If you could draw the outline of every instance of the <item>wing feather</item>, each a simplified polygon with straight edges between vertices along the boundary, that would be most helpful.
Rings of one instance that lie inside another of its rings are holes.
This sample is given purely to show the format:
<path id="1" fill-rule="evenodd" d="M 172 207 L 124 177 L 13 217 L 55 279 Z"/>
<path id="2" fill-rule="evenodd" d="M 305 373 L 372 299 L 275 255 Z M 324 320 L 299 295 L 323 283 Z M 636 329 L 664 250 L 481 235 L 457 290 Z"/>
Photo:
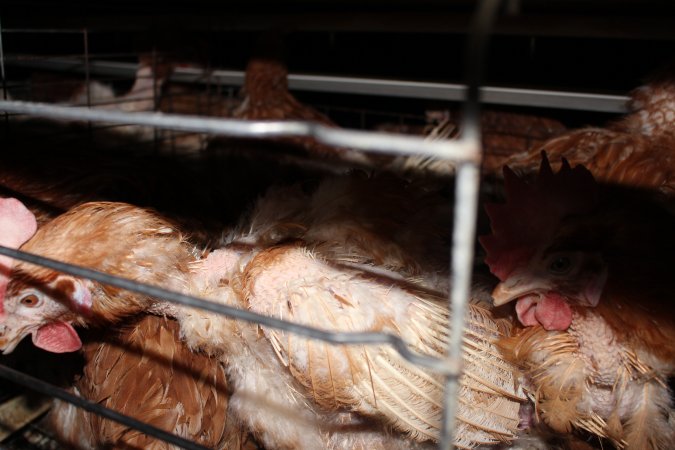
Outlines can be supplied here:
<path id="1" fill-rule="evenodd" d="M 399 335 L 416 351 L 438 357 L 444 356 L 449 314 L 446 299 L 425 291 L 393 274 L 389 278 L 384 270 L 363 271 L 356 267 L 347 268 L 325 261 L 307 248 L 294 244 L 265 249 L 253 258 L 242 273 L 242 292 L 249 308 L 254 311 L 331 331 L 381 331 Z M 313 400 L 323 407 L 340 407 L 385 421 L 419 441 L 438 439 L 442 416 L 443 379 L 439 375 L 410 364 L 391 348 L 384 346 L 337 346 L 262 327 L 263 333 L 270 341 L 279 359 L 306 389 Z M 461 379 L 457 446 L 470 448 L 479 443 L 504 442 L 514 438 L 519 421 L 518 412 L 524 397 L 517 384 L 515 368 L 502 359 L 494 343 L 510 330 L 506 322 L 493 319 L 488 310 L 477 305 L 470 305 L 463 353 L 465 372 Z"/>

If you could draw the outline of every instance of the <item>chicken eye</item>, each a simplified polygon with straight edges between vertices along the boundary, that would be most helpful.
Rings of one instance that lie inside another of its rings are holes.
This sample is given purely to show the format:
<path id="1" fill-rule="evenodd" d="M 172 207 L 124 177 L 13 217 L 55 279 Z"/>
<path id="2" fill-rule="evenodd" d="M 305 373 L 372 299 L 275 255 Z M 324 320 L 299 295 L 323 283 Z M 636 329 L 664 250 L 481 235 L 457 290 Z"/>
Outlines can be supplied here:
<path id="1" fill-rule="evenodd" d="M 21 302 L 21 304 L 28 307 L 32 307 L 36 306 L 39 302 L 39 298 L 34 294 L 29 294 L 22 298 L 20 302 Z"/>
<path id="2" fill-rule="evenodd" d="M 549 266 L 549 271 L 556 274 L 563 274 L 567 273 L 570 269 L 572 265 L 571 259 L 566 256 L 561 256 L 554 259 Z"/>

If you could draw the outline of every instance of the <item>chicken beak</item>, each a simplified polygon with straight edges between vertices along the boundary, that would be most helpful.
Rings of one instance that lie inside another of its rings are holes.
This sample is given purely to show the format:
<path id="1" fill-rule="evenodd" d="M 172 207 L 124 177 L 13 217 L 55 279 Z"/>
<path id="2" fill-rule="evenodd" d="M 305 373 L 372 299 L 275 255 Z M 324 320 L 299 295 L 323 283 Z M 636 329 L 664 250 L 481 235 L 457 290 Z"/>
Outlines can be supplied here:
<path id="1" fill-rule="evenodd" d="M 531 272 L 521 272 L 512 274 L 508 278 L 497 285 L 492 293 L 494 306 L 500 306 L 531 293 L 541 292 L 545 292 L 551 289 L 549 280 L 534 276 Z"/>

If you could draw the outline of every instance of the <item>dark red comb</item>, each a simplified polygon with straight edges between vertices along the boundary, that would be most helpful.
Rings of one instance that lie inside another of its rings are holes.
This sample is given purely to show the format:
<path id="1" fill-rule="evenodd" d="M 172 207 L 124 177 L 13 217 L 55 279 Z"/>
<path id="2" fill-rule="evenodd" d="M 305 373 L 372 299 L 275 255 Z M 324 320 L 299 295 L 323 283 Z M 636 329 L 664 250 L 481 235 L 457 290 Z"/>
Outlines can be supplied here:
<path id="1" fill-rule="evenodd" d="M 503 281 L 517 267 L 526 263 L 539 248 L 550 240 L 564 217 L 587 213 L 596 207 L 598 196 L 598 187 L 591 173 L 581 165 L 571 168 L 567 160 L 563 159 L 561 169 L 557 174 L 553 172 L 545 152 L 542 152 L 542 160 L 539 173 L 536 181 L 529 183 L 520 178 L 508 167 L 504 166 L 504 175 L 506 204 L 486 204 L 485 209 L 491 221 L 492 234 L 480 237 L 479 241 L 487 253 L 486 262 L 494 274 Z"/>
<path id="2" fill-rule="evenodd" d="M 0 245 L 10 248 L 16 249 L 33 236 L 36 231 L 37 227 L 35 216 L 18 200 L 11 198 L 0 198 Z M 10 274 L 14 260 L 8 256 L 0 255 L 0 318 L 4 313 L 4 297 Z"/>

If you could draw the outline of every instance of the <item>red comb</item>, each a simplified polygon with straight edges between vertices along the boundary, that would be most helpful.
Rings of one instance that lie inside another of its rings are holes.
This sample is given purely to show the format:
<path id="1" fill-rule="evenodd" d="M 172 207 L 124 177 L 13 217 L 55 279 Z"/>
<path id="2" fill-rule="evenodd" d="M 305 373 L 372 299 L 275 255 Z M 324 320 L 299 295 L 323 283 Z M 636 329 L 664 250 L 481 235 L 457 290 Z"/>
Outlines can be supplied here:
<path id="1" fill-rule="evenodd" d="M 33 236 L 36 231 L 37 227 L 35 216 L 18 200 L 11 198 L 0 198 L 0 245 L 10 248 L 16 249 Z M 4 313 L 4 297 L 14 259 L 0 254 L 0 318 Z"/>
<path id="2" fill-rule="evenodd" d="M 591 173 L 581 165 L 571 168 L 567 160 L 563 159 L 560 171 L 556 174 L 552 170 L 545 152 L 542 152 L 542 161 L 536 182 L 528 183 L 520 178 L 508 167 L 504 167 L 506 204 L 486 204 L 485 208 L 491 222 L 492 234 L 480 237 L 479 241 L 487 253 L 486 262 L 494 275 L 503 280 L 517 267 L 527 262 L 538 249 L 552 238 L 562 219 L 567 216 L 588 213 L 597 205 L 598 187 Z"/>

